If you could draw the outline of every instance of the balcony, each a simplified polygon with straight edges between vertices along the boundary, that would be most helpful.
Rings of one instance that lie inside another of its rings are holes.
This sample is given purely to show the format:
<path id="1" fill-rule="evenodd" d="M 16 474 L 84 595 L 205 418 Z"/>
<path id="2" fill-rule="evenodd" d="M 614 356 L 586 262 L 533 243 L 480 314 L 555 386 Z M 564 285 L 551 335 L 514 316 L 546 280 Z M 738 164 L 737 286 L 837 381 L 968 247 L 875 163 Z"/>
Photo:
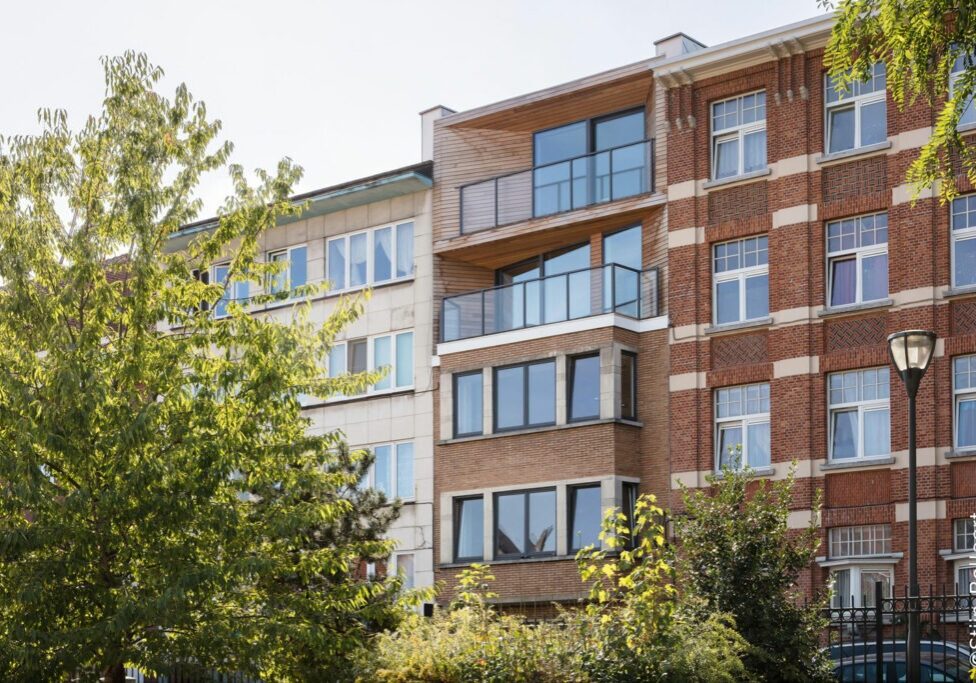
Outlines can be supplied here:
<path id="1" fill-rule="evenodd" d="M 653 318 L 659 315 L 659 273 L 657 268 L 639 271 L 616 263 L 603 266 L 573 271 L 448 297 L 443 300 L 441 327 L 441 342 L 447 342 L 612 313 L 635 319 Z"/>
<path id="2" fill-rule="evenodd" d="M 653 169 L 654 139 L 601 151 L 465 185 L 460 188 L 460 230 L 463 235 L 531 219 L 542 217 L 651 192 L 654 186 Z"/>

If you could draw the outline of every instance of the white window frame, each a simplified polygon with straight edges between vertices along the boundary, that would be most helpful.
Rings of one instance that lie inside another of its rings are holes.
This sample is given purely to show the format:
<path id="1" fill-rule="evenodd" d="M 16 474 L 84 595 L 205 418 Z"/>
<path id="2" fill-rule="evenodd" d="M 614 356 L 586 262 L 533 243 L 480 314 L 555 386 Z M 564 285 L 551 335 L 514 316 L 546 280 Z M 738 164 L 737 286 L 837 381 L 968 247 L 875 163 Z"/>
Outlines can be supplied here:
<path id="1" fill-rule="evenodd" d="M 382 447 L 390 447 L 390 475 L 393 494 L 390 499 L 399 499 L 405 502 L 410 502 L 416 500 L 416 444 L 412 439 L 398 441 L 378 443 L 363 447 L 375 453 L 375 449 Z M 412 461 L 413 475 L 411 482 L 412 491 L 404 497 L 399 490 L 398 469 L 398 448 L 403 445 L 410 445 L 413 449 Z M 375 488 L 376 484 L 375 459 L 370 465 L 362 483 L 370 488 Z"/>
<path id="2" fill-rule="evenodd" d="M 411 590 L 416 587 L 416 568 L 417 554 L 411 551 L 394 553 L 391 557 L 390 567 L 391 573 L 394 576 L 399 574 L 402 562 L 401 557 L 408 556 L 412 558 L 412 563 L 410 580 L 409 585 L 404 580 L 403 590 Z"/>
<path id="3" fill-rule="evenodd" d="M 724 180 L 745 175 L 744 144 L 745 135 L 766 130 L 766 116 L 757 121 L 741 124 L 742 100 L 751 95 L 765 94 L 765 89 L 760 89 L 712 102 L 709 108 L 709 124 L 711 141 L 711 180 Z M 718 145 L 731 140 L 737 140 L 738 165 L 736 174 L 729 176 L 718 177 Z M 738 108 L 740 121 L 738 125 L 715 131 L 715 109 L 717 105 L 723 104 L 739 100 Z M 768 167 L 768 133 L 767 136 L 766 155 L 765 167 Z M 768 102 L 764 101 L 763 107 L 765 112 Z"/>
<path id="4" fill-rule="evenodd" d="M 956 595 L 961 596 L 976 595 L 976 591 L 970 591 L 970 587 L 975 580 L 976 582 L 976 577 L 971 581 L 962 586 L 959 581 L 959 574 L 964 569 L 972 570 L 976 569 L 976 561 L 971 558 L 965 558 L 953 561 L 953 582 L 956 591 Z"/>
<path id="5" fill-rule="evenodd" d="M 389 387 L 377 388 L 373 385 L 368 386 L 365 392 L 351 396 L 339 395 L 331 397 L 328 402 L 360 397 L 367 395 L 376 395 L 413 390 L 416 382 L 416 370 L 414 361 L 416 350 L 416 336 L 413 329 L 407 329 L 364 337 L 356 337 L 335 342 L 333 347 L 346 346 L 345 354 L 346 366 L 344 373 L 348 373 L 350 358 L 348 343 L 365 340 L 367 344 L 367 373 L 377 370 L 375 362 L 375 345 L 377 339 L 390 338 L 390 355 L 389 370 L 386 377 L 390 382 Z M 403 385 L 397 385 L 396 378 L 398 368 L 397 361 L 397 339 L 408 334 L 414 336 L 411 343 L 410 366 L 410 383 Z M 331 378 L 331 368 L 328 368 Z"/>
<path id="6" fill-rule="evenodd" d="M 878 91 L 872 91 L 861 94 L 860 90 L 863 84 L 859 82 L 852 82 L 843 97 L 833 102 L 828 102 L 827 94 L 830 87 L 830 73 L 824 73 L 824 154 L 841 154 L 859 149 L 868 146 L 861 143 L 862 127 L 862 111 L 863 107 L 880 102 L 886 102 L 886 72 L 885 76 L 885 86 Z M 854 108 L 854 146 L 849 149 L 830 151 L 831 119 L 831 111 Z M 873 65 L 872 70 L 880 64 L 884 68 L 883 61 Z M 885 122 L 885 134 L 887 138 L 887 122 Z M 875 78 L 872 74 L 872 85 Z"/>
<path id="7" fill-rule="evenodd" d="M 361 290 L 372 286 L 412 280 L 416 272 L 416 256 L 414 250 L 416 234 L 416 221 L 412 218 L 327 238 L 325 250 L 325 280 L 330 281 L 329 246 L 336 242 L 343 242 L 345 258 L 344 269 L 344 286 L 331 288 L 328 293 L 333 294 Z M 390 278 L 379 281 L 375 281 L 375 264 L 376 232 L 387 228 L 391 230 L 391 261 Z M 366 282 L 362 284 L 350 285 L 350 278 L 352 266 L 350 245 L 352 238 L 359 235 L 366 235 Z M 397 263 L 400 246 L 398 228 L 406 224 L 413 224 L 410 247 L 414 257 L 409 274 L 397 277 Z"/>
<path id="8" fill-rule="evenodd" d="M 719 417 L 718 410 L 720 392 L 730 390 L 739 389 L 743 391 L 743 403 L 747 402 L 745 392 L 751 387 L 759 387 L 761 392 L 764 385 L 768 393 L 770 389 L 770 382 L 761 382 L 750 384 L 717 388 L 713 394 L 714 436 L 715 441 L 714 456 L 714 472 L 720 472 L 722 455 L 721 451 L 722 445 L 721 434 L 723 429 L 740 427 L 742 435 L 742 451 L 740 461 L 735 469 L 742 470 L 747 466 L 756 467 L 751 461 L 749 448 L 748 427 L 765 424 L 771 426 L 770 415 L 769 411 L 754 413 L 743 412 L 734 416 Z M 764 467 L 771 466 L 771 462 L 759 466 Z M 763 399 L 760 392 L 760 405 Z M 770 461 L 773 453 L 770 452 Z"/>
<path id="9" fill-rule="evenodd" d="M 833 559 L 869 558 L 890 555 L 892 551 L 892 529 L 890 524 L 886 523 L 866 524 L 833 527 L 828 530 L 828 558 Z M 870 547 L 868 552 L 855 552 L 839 553 L 837 546 L 843 543 L 847 544 L 853 551 L 855 544 L 860 544 L 862 548 L 867 543 Z M 846 540 L 834 538 L 846 530 L 851 537 Z M 856 533 L 859 538 L 853 538 Z"/>
<path id="10" fill-rule="evenodd" d="M 830 569 L 831 580 L 836 587 L 836 574 L 848 570 L 850 578 L 849 587 L 861 586 L 861 574 L 866 572 L 886 574 L 888 578 L 888 593 L 885 597 L 891 597 L 894 590 L 894 574 L 893 569 L 889 564 L 853 563 L 835 566 Z M 835 610 L 844 609 L 856 609 L 871 606 L 874 595 L 873 591 L 865 596 L 858 590 L 843 596 L 836 592 L 831 598 L 831 609 Z M 862 604 L 862 597 L 868 597 L 868 604 Z M 854 600 L 852 605 L 842 604 L 849 599 Z M 841 601 L 841 605 L 835 604 L 838 597 Z"/>
<path id="11" fill-rule="evenodd" d="M 273 261 L 275 256 L 284 255 L 287 262 L 287 268 L 277 275 L 270 275 L 266 284 L 268 294 L 276 294 L 280 292 L 290 292 L 292 289 L 292 269 L 295 262 L 292 253 L 296 250 L 303 248 L 305 249 L 305 265 L 306 275 L 305 282 L 302 286 L 309 284 L 310 280 L 308 269 L 309 261 L 308 257 L 309 249 L 307 243 L 300 243 L 281 249 L 271 250 L 267 252 L 266 260 L 269 264 Z M 284 276 L 284 286 L 281 290 L 275 289 L 274 278 Z M 295 296 L 293 292 L 290 296 Z"/>
<path id="12" fill-rule="evenodd" d="M 969 103 L 965 106 L 961 115 L 957 128 L 962 129 L 968 129 L 976 126 L 976 98 L 971 98 Z M 969 56 L 965 55 L 960 55 L 955 61 L 950 71 L 949 88 L 949 93 L 950 97 L 954 96 L 955 84 L 962 74 L 966 69 L 965 62 Z M 972 119 L 968 121 L 962 120 L 969 113 Z M 976 58 L 972 59 L 973 65 L 969 68 L 976 68 Z"/>
<path id="13" fill-rule="evenodd" d="M 249 282 L 245 280 L 241 281 L 228 282 L 226 279 L 222 282 L 217 278 L 217 269 L 222 268 L 227 268 L 229 273 L 231 262 L 230 261 L 213 264 L 208 271 L 209 283 L 222 283 L 225 294 L 228 290 L 228 285 L 232 285 L 232 295 L 227 301 L 227 305 L 232 302 L 236 302 L 246 309 L 249 307 L 250 291 L 249 293 Z M 223 297 L 213 304 L 212 308 L 215 319 L 223 319 L 229 317 L 230 313 L 218 314 L 217 310 Z M 245 288 L 244 296 L 241 296 L 241 287 Z"/>
<path id="14" fill-rule="evenodd" d="M 976 194 L 966 194 L 954 198 L 949 206 L 950 216 L 950 223 L 949 227 L 951 247 L 951 279 L 952 287 L 972 287 L 976 286 L 972 284 L 960 285 L 957 281 L 957 260 L 956 251 L 957 243 L 976 238 L 976 220 L 972 226 L 955 229 L 956 216 L 965 216 L 969 214 L 969 204 L 970 200 L 976 201 Z M 955 207 L 961 202 L 965 202 L 966 208 L 962 211 L 956 211 Z"/>
<path id="15" fill-rule="evenodd" d="M 828 462 L 854 462 L 869 461 L 890 457 L 890 372 L 886 366 L 877 368 L 867 368 L 831 373 L 827 375 L 826 387 L 828 408 L 827 412 L 828 426 Z M 859 398 L 862 391 L 863 372 L 881 370 L 888 372 L 888 398 L 866 400 L 860 399 L 850 402 L 831 403 L 830 394 L 830 377 L 857 373 L 857 391 Z M 834 413 L 839 412 L 846 412 L 856 408 L 858 422 L 857 427 L 857 447 L 855 457 L 835 459 L 833 453 Z M 884 410 L 888 412 L 889 426 L 889 453 L 865 456 L 864 451 L 865 414 L 869 412 Z"/>
<path id="16" fill-rule="evenodd" d="M 712 319 L 714 325 L 727 324 L 731 325 L 752 320 L 760 320 L 769 316 L 768 293 L 768 276 L 769 272 L 768 255 L 768 236 L 764 234 L 746 238 L 712 244 L 712 302 Z M 732 270 L 728 270 L 720 273 L 716 272 L 716 264 L 717 260 L 716 251 L 719 246 L 736 243 L 740 244 L 739 259 L 743 261 L 745 243 L 751 240 L 757 240 L 766 238 L 766 263 L 754 266 L 742 267 Z M 767 275 L 767 311 L 766 315 L 748 319 L 747 312 L 746 281 L 751 278 L 763 275 Z M 739 312 L 736 320 L 723 323 L 719 323 L 718 310 L 718 290 L 720 283 L 738 280 L 739 300 Z"/>
<path id="17" fill-rule="evenodd" d="M 830 221 L 825 224 L 824 231 L 826 258 L 826 307 L 840 308 L 878 301 L 883 301 L 890 296 L 890 275 L 888 279 L 885 296 L 877 299 L 865 300 L 863 294 L 862 264 L 865 259 L 888 254 L 888 239 L 882 244 L 876 244 L 865 247 L 860 246 L 836 251 L 829 251 L 829 234 L 830 226 L 853 220 L 855 224 L 855 238 L 860 243 L 861 231 L 861 222 L 868 217 L 884 216 L 886 221 L 886 232 L 890 233 L 890 226 L 887 222 L 887 212 L 876 212 Z M 832 279 L 833 263 L 837 261 L 849 260 L 854 255 L 855 265 L 855 301 L 848 304 L 839 304 L 832 306 L 834 284 Z M 890 261 L 888 265 L 890 271 Z"/>
<path id="18" fill-rule="evenodd" d="M 957 364 L 964 359 L 969 363 L 972 369 L 966 373 L 976 375 L 976 355 L 968 354 L 952 357 L 953 416 L 953 448 L 969 450 L 976 449 L 976 444 L 962 446 L 959 442 L 958 433 L 960 425 L 959 410 L 961 403 L 971 401 L 976 401 L 976 376 L 971 387 L 959 387 L 957 383 Z"/>
<path id="19" fill-rule="evenodd" d="M 953 519 L 953 542 L 952 544 L 953 552 L 967 552 L 972 553 L 974 544 L 973 526 L 974 522 L 973 517 L 965 517 Z M 966 561 L 970 561 L 967 557 Z M 962 544 L 959 543 L 962 539 Z"/>

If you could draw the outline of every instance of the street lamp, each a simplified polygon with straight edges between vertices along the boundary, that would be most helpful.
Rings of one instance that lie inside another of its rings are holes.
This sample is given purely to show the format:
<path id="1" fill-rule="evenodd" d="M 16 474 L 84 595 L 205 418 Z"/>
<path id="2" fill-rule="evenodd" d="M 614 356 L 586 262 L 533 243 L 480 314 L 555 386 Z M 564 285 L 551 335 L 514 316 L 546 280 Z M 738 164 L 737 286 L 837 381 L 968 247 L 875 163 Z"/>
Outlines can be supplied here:
<path id="1" fill-rule="evenodd" d="M 907 660 L 907 681 L 920 681 L 920 655 L 919 592 L 917 562 L 917 502 L 916 479 L 916 396 L 918 388 L 934 354 L 936 333 L 924 330 L 909 330 L 892 334 L 887 338 L 891 358 L 905 386 L 909 401 L 909 480 L 908 487 L 909 509 L 909 590 L 911 601 L 909 612 Z"/>

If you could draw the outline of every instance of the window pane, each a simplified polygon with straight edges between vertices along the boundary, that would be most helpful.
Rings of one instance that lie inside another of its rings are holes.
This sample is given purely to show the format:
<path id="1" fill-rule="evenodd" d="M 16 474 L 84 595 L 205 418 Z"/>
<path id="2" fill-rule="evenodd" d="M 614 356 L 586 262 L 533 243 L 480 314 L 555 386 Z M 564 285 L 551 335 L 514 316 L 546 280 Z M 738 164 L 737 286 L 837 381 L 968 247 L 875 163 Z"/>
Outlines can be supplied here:
<path id="1" fill-rule="evenodd" d="M 832 260 L 830 270 L 831 277 L 830 288 L 831 297 L 830 306 L 838 306 L 856 303 L 856 282 L 857 264 L 856 259 L 852 259 Z"/>
<path id="2" fill-rule="evenodd" d="M 286 290 L 288 277 L 287 267 L 283 266 L 284 269 L 272 275 L 268 284 L 270 293 L 278 293 Z M 287 251 L 275 253 L 270 255 L 270 261 L 274 263 L 280 263 L 288 261 Z"/>
<path id="3" fill-rule="evenodd" d="M 862 260 L 862 300 L 867 302 L 886 298 L 888 294 L 888 257 L 886 253 L 874 256 L 867 257 Z"/>
<path id="4" fill-rule="evenodd" d="M 752 467 L 762 467 L 769 466 L 771 462 L 770 435 L 770 423 L 748 424 L 748 451 L 749 465 Z"/>
<path id="5" fill-rule="evenodd" d="M 857 411 L 834 411 L 832 415 L 832 438 L 831 459 L 837 460 L 857 457 Z"/>
<path id="6" fill-rule="evenodd" d="M 884 455 L 890 454 L 890 426 L 889 411 L 884 409 L 865 411 L 864 416 L 864 457 Z"/>
<path id="7" fill-rule="evenodd" d="M 768 316 L 769 309 L 768 298 L 768 275 L 750 277 L 745 280 L 746 289 L 746 319 L 755 319 Z"/>
<path id="8" fill-rule="evenodd" d="M 599 543 L 598 537 L 601 526 L 601 490 L 599 486 L 589 486 L 572 489 L 572 499 L 571 503 L 572 515 L 570 534 L 570 550 L 575 551 L 590 544 L 595 545 Z"/>
<path id="9" fill-rule="evenodd" d="M 735 322 L 739 321 L 740 317 L 739 312 L 739 280 L 729 280 L 731 281 L 719 282 L 716 287 L 716 323 L 719 324 Z"/>
<path id="10" fill-rule="evenodd" d="M 307 284 L 307 247 L 301 246 L 293 249 L 289 251 L 290 267 L 290 280 L 289 287 L 293 289 Z"/>
<path id="11" fill-rule="evenodd" d="M 525 493 L 499 495 L 495 497 L 496 517 L 495 546 L 498 555 L 521 555 L 524 551 L 525 519 Z"/>
<path id="12" fill-rule="evenodd" d="M 644 113 L 643 110 L 596 122 L 595 127 L 595 151 L 605 150 L 642 141 L 644 137 Z"/>
<path id="13" fill-rule="evenodd" d="M 374 260 L 373 267 L 373 282 L 382 282 L 388 280 L 392 277 L 392 228 L 388 227 L 373 231 L 373 256 Z"/>
<path id="14" fill-rule="evenodd" d="M 477 372 L 472 374 L 458 375 L 455 379 L 455 431 L 457 435 L 480 434 L 483 429 L 483 402 L 482 373 Z"/>
<path id="15" fill-rule="evenodd" d="M 414 482 L 413 471 L 414 449 L 412 443 L 404 443 L 396 445 L 397 481 L 397 496 L 406 499 L 412 499 L 414 496 Z"/>
<path id="16" fill-rule="evenodd" d="M 346 266 L 345 251 L 345 240 L 340 239 L 336 240 L 330 240 L 328 244 L 328 278 L 331 282 L 334 289 L 342 289 L 346 287 L 345 278 L 345 270 Z"/>
<path id="17" fill-rule="evenodd" d="M 886 127 L 886 104 L 884 100 L 861 106 L 861 146 L 869 145 L 883 142 L 887 140 Z"/>
<path id="18" fill-rule="evenodd" d="M 641 227 L 640 225 L 605 236 L 603 240 L 603 264 L 615 263 L 623 265 L 636 270 L 641 270 L 642 261 Z"/>
<path id="19" fill-rule="evenodd" d="M 976 284 L 976 239 L 956 239 L 954 243 L 955 248 L 954 253 L 954 285 L 958 287 Z"/>
<path id="20" fill-rule="evenodd" d="M 367 344 L 366 340 L 358 340 L 348 343 L 349 349 L 349 372 L 354 373 L 364 372 L 368 369 L 367 360 Z"/>
<path id="21" fill-rule="evenodd" d="M 829 144 L 828 153 L 833 153 L 853 149 L 855 145 L 854 135 L 855 131 L 855 112 L 853 107 L 830 110 L 828 114 L 828 138 Z"/>
<path id="22" fill-rule="evenodd" d="M 550 362 L 528 365 L 529 384 L 528 393 L 528 423 L 534 425 L 555 423 L 555 362 Z"/>
<path id="23" fill-rule="evenodd" d="M 742 430 L 740 426 L 722 427 L 719 431 L 719 469 L 726 466 L 734 468 L 740 467 L 742 463 Z"/>
<path id="24" fill-rule="evenodd" d="M 353 287 L 367 284 L 367 234 L 364 233 L 350 236 L 350 280 L 349 284 Z"/>
<path id="25" fill-rule="evenodd" d="M 224 292 L 214 307 L 214 313 L 216 317 L 227 316 L 227 306 L 230 296 L 229 290 L 227 287 L 227 280 L 229 269 L 229 265 L 222 265 L 214 267 L 214 283 L 224 285 Z"/>
<path id="26" fill-rule="evenodd" d="M 329 352 L 328 368 L 330 377 L 338 377 L 346 372 L 346 344 L 340 344 L 332 347 Z"/>
<path id="27" fill-rule="evenodd" d="M 547 553 L 555 551 L 556 495 L 554 490 L 547 491 L 538 491 L 528 494 L 529 523 L 528 552 L 532 554 Z"/>
<path id="28" fill-rule="evenodd" d="M 538 166 L 586 154 L 587 134 L 587 122 L 583 121 L 534 134 L 534 164 Z"/>
<path id="29" fill-rule="evenodd" d="M 960 448 L 972 447 L 976 446 L 976 400 L 970 399 L 958 401 L 956 412 L 956 446 Z"/>
<path id="30" fill-rule="evenodd" d="M 622 353 L 621 360 L 621 417 L 633 419 L 636 418 L 636 358 L 633 354 L 627 353 Z"/>
<path id="31" fill-rule="evenodd" d="M 875 607 L 875 583 L 882 583 L 882 595 L 886 597 L 890 594 L 890 580 L 889 573 L 885 571 L 871 571 L 862 569 L 860 572 L 860 595 L 862 607 Z"/>
<path id="32" fill-rule="evenodd" d="M 391 446 L 387 445 L 374 447 L 374 470 L 375 474 L 374 481 L 374 488 L 382 492 L 389 498 L 395 497 L 392 486 L 391 457 Z"/>
<path id="33" fill-rule="evenodd" d="M 832 606 L 836 608 L 847 607 L 851 606 L 850 570 L 845 569 L 836 571 L 832 573 L 834 580 L 834 587 L 832 601 Z"/>
<path id="34" fill-rule="evenodd" d="M 397 334 L 396 341 L 396 386 L 401 387 L 412 386 L 414 381 L 413 335 L 413 332 Z"/>
<path id="35" fill-rule="evenodd" d="M 525 422 L 524 397 L 524 366 L 509 368 L 503 368 L 496 371 L 495 378 L 495 390 L 496 427 L 502 429 L 523 426 Z"/>
<path id="36" fill-rule="evenodd" d="M 389 336 L 385 336 L 375 338 L 373 343 L 374 355 L 373 365 L 372 369 L 377 370 L 389 369 L 391 362 L 391 345 Z M 388 371 L 375 385 L 376 390 L 389 389 L 392 385 L 392 380 L 391 375 Z"/>
<path id="37" fill-rule="evenodd" d="M 744 172 L 747 173 L 761 170 L 766 168 L 766 131 L 763 130 L 747 134 L 743 137 L 744 155 Z"/>
<path id="38" fill-rule="evenodd" d="M 457 507 L 458 517 L 456 521 L 458 532 L 455 558 L 481 558 L 483 554 L 484 523 L 483 512 L 483 499 L 479 498 L 461 500 Z"/>
<path id="39" fill-rule="evenodd" d="M 413 589 L 415 584 L 414 573 L 414 554 L 401 554 L 396 557 L 396 568 L 398 573 L 402 578 L 403 582 L 402 587 L 405 591 Z"/>
<path id="40" fill-rule="evenodd" d="M 715 178 L 718 179 L 734 176 L 738 174 L 738 138 L 717 142 L 715 146 Z"/>
<path id="41" fill-rule="evenodd" d="M 412 275 L 414 268 L 413 263 L 414 257 L 413 228 L 414 226 L 412 222 L 397 225 L 396 230 L 396 277 L 406 277 Z"/>
<path id="42" fill-rule="evenodd" d="M 599 417 L 600 411 L 600 359 L 598 355 L 579 358 L 570 359 L 572 376 L 571 387 L 571 394 L 569 403 L 570 419 L 593 418 Z"/>
<path id="43" fill-rule="evenodd" d="M 972 594 L 971 585 L 976 579 L 976 567 L 972 566 L 960 567 L 957 576 L 957 595 L 965 596 Z"/>

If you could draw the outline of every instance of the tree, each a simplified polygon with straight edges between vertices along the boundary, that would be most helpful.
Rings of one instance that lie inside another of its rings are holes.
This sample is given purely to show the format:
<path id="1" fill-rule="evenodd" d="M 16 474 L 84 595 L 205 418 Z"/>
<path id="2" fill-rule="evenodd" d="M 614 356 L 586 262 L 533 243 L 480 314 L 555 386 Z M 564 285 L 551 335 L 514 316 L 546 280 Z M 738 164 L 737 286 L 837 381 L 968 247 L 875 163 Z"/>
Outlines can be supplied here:
<path id="1" fill-rule="evenodd" d="M 715 611 L 732 615 L 736 629 L 750 645 L 743 658 L 750 672 L 761 680 L 794 681 L 831 680 L 827 662 L 820 650 L 819 637 L 825 628 L 822 598 L 807 604 L 797 584 L 800 571 L 811 566 L 819 543 L 817 528 L 812 525 L 797 533 L 790 531 L 788 522 L 793 481 L 793 471 L 787 479 L 770 484 L 767 480 L 752 481 L 750 472 L 725 468 L 721 477 L 710 478 L 710 489 L 683 492 L 684 512 L 675 517 L 678 583 L 689 596 L 702 601 L 699 605 L 705 614 Z M 819 502 L 814 503 L 815 514 L 819 512 Z"/>
<path id="2" fill-rule="evenodd" d="M 362 312 L 363 298 L 344 298 L 323 325 L 309 323 L 307 298 L 315 286 L 267 297 L 296 297 L 291 324 L 248 314 L 238 301 L 227 302 L 227 317 L 214 317 L 212 308 L 225 294 L 224 285 L 193 278 L 217 259 L 230 259 L 229 282 L 261 282 L 282 267 L 255 261 L 258 235 L 303 210 L 287 198 L 302 171 L 286 159 L 252 186 L 239 166 L 228 166 L 234 187 L 213 230 L 202 231 L 185 251 L 170 254 L 166 240 L 202 208 L 192 192 L 203 174 L 227 166 L 230 144 L 218 141 L 220 126 L 181 84 L 170 99 L 156 90 L 163 73 L 140 54 L 103 60 L 107 89 L 101 111 L 73 133 L 63 111 L 41 110 L 41 133 L 0 140 L 0 443 L 0 677 L 4 680 L 124 680 L 124 665 L 162 672 L 175 663 L 261 675 L 277 681 L 328 678 L 373 627 L 395 623 L 397 581 L 358 581 L 355 571 L 360 559 L 385 557 L 392 548 L 379 538 L 396 512 L 377 492 L 355 490 L 371 459 L 362 451 L 349 452 L 339 434 L 309 435 L 298 396 L 357 392 L 378 377 L 364 374 L 328 379 L 321 364 L 337 332 Z"/>
<path id="3" fill-rule="evenodd" d="M 896 104 L 901 108 L 921 98 L 937 109 L 932 136 L 908 169 L 907 178 L 913 186 L 914 197 L 938 181 L 942 200 L 951 199 L 956 193 L 956 174 L 965 173 L 971 182 L 976 183 L 976 150 L 965 142 L 957 128 L 960 118 L 976 92 L 976 13 L 969 3 L 952 0 L 841 0 L 837 4 L 837 19 L 824 56 L 830 72 L 846 88 L 855 80 L 864 80 L 874 62 L 886 64 L 887 86 Z M 958 65 L 962 69 L 950 89 L 953 66 Z M 820 0 L 825 7 L 833 8 L 833 0 Z"/>

